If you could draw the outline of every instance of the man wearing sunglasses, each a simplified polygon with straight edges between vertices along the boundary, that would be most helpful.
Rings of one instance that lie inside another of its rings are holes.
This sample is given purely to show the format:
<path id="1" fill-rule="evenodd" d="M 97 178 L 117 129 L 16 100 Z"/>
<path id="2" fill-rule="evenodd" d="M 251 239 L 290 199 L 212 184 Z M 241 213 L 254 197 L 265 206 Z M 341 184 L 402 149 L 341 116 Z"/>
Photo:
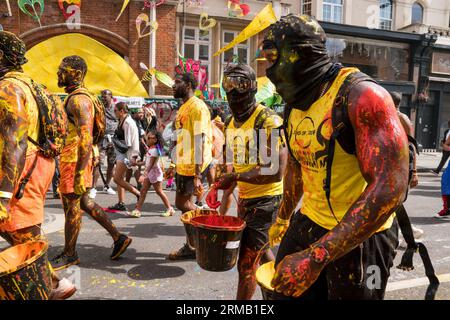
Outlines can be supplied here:
<path id="1" fill-rule="evenodd" d="M 226 125 L 226 163 L 232 162 L 233 166 L 233 172 L 222 175 L 217 182 L 218 189 L 227 189 L 226 194 L 230 196 L 233 188 L 237 185 L 239 189 L 238 214 L 246 223 L 240 246 L 238 266 L 239 278 L 237 294 L 237 300 L 250 300 L 255 292 L 256 286 L 255 274 L 260 260 L 264 263 L 270 261 L 274 261 L 274 257 L 267 245 L 269 240 L 268 231 L 276 217 L 283 191 L 283 185 L 282 180 L 286 166 L 287 156 L 287 150 L 280 140 L 280 132 L 277 128 L 282 126 L 282 120 L 275 112 L 264 106 L 256 103 L 255 98 L 257 87 L 255 70 L 244 64 L 230 65 L 224 72 L 223 85 L 232 114 Z M 230 203 L 225 198 L 224 203 Z"/>
<path id="2" fill-rule="evenodd" d="M 287 15 L 270 26 L 263 45 L 263 53 L 269 64 L 265 72 L 286 103 L 285 122 L 290 158 L 284 181 L 284 195 L 276 224 L 269 231 L 273 245 L 282 238 L 276 261 L 276 270 L 272 283 L 275 291 L 282 294 L 279 298 L 290 296 L 306 299 L 383 299 L 398 240 L 398 225 L 393 213 L 404 198 L 408 179 L 408 145 L 406 135 L 399 120 L 392 100 L 388 92 L 356 68 L 345 68 L 332 62 L 326 49 L 326 35 L 316 20 L 308 16 Z M 354 154 L 348 153 L 344 148 L 343 140 L 335 139 L 339 128 L 333 121 L 337 105 L 349 116 L 347 130 L 352 130 L 348 143 L 353 141 Z M 292 214 L 302 197 L 302 204 L 299 212 Z M 331 184 L 325 184 L 329 172 L 331 176 Z"/>

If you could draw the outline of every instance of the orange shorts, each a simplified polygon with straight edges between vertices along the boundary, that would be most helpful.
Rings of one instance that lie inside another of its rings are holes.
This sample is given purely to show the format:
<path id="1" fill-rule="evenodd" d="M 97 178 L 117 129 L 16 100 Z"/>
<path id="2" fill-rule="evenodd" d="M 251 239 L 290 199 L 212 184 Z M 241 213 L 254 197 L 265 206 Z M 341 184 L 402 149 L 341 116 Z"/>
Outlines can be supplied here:
<path id="1" fill-rule="evenodd" d="M 25 164 L 19 181 L 27 174 L 34 161 L 36 156 L 38 156 L 36 166 L 28 182 L 25 187 L 23 196 L 19 201 L 13 196 L 10 201 L 10 213 L 11 217 L 10 221 L 4 224 L 0 225 L 0 231 L 7 232 L 11 232 L 43 223 L 44 219 L 44 206 L 46 193 L 51 184 L 55 169 L 55 161 L 52 159 L 46 158 L 36 153 L 33 153 L 26 156 Z M 12 194 L 16 194 L 18 187 L 18 185 Z"/>
<path id="2" fill-rule="evenodd" d="M 60 179 L 59 190 L 61 194 L 67 194 L 74 193 L 74 180 L 75 174 L 76 162 L 60 162 Z M 89 163 L 85 169 L 84 175 L 85 187 L 90 188 L 92 187 L 93 179 L 93 168 L 92 163 Z"/>

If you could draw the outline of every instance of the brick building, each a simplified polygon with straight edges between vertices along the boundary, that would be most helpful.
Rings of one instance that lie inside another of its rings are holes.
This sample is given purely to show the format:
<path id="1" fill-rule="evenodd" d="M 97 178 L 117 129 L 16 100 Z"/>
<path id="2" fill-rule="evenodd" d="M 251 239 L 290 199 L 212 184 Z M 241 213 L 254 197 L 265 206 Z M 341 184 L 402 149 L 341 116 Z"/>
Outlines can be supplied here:
<path id="1" fill-rule="evenodd" d="M 115 21 L 122 6 L 123 0 L 109 0 L 105 1 L 91 0 L 83 0 L 81 6 L 81 24 L 79 29 L 70 30 L 66 24 L 65 19 L 59 7 L 57 0 L 47 0 L 41 19 L 42 28 L 38 22 L 22 12 L 18 6 L 17 1 L 10 1 L 11 16 L 8 16 L 8 7 L 5 1 L 0 2 L 0 22 L 4 30 L 13 32 L 21 37 L 27 45 L 28 49 L 45 40 L 58 35 L 69 33 L 80 33 L 96 40 L 107 46 L 126 60 L 140 78 L 144 72 L 138 65 L 142 62 L 149 66 L 149 55 L 150 37 L 144 37 L 135 46 L 134 44 L 138 37 L 135 20 L 140 13 L 149 11 L 142 11 L 144 1 L 131 1 L 119 20 Z M 176 19 L 176 1 L 166 1 L 163 5 L 159 6 L 156 14 L 159 25 L 156 35 L 157 48 L 156 53 L 156 65 L 159 70 L 169 73 L 173 72 L 174 64 L 176 60 L 176 45 L 175 41 Z M 159 95 L 170 95 L 172 90 L 163 86 L 158 86 L 155 93 Z"/>

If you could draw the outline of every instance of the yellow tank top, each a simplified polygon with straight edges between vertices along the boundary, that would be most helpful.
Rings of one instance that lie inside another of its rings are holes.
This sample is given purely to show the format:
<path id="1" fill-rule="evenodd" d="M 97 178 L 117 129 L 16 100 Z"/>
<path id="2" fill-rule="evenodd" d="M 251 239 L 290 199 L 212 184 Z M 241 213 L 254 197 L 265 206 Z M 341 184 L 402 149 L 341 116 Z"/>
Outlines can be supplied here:
<path id="1" fill-rule="evenodd" d="M 21 88 L 25 95 L 26 99 L 26 107 L 28 118 L 28 136 L 32 138 L 34 141 L 38 141 L 40 125 L 39 120 L 39 111 L 34 97 L 30 89 L 27 85 L 22 82 L 23 81 L 31 85 L 30 78 L 22 73 L 18 72 L 10 72 L 5 75 L 5 80 L 10 82 L 16 85 Z M 27 155 L 33 154 L 37 151 L 37 147 L 32 143 L 28 140 L 27 147 Z M 22 80 L 13 79 L 15 78 L 21 79 Z"/>
<path id="2" fill-rule="evenodd" d="M 233 164 L 234 170 L 238 173 L 248 172 L 257 166 L 256 158 L 251 156 L 249 150 L 255 150 L 256 154 L 256 142 L 253 135 L 256 119 L 261 110 L 265 108 L 263 105 L 259 105 L 247 121 L 238 128 L 235 127 L 233 118 L 227 128 L 226 140 L 228 149 L 233 150 Z M 267 184 L 255 184 L 238 181 L 237 183 L 239 190 L 239 197 L 245 199 L 256 198 L 266 196 L 272 196 L 281 195 L 283 192 L 283 181 L 279 182 Z M 281 126 L 283 121 L 280 116 L 275 115 L 273 116 L 269 116 L 265 121 L 263 127 L 266 131 L 267 136 L 271 133 L 271 129 Z"/>
<path id="3" fill-rule="evenodd" d="M 306 111 L 294 109 L 290 113 L 286 130 L 288 136 L 290 148 L 295 159 L 301 164 L 303 187 L 304 194 L 302 200 L 301 212 L 317 224 L 329 230 L 335 227 L 342 219 L 350 207 L 359 197 L 365 189 L 367 184 L 360 171 L 357 159 L 354 155 L 346 153 L 337 141 L 335 148 L 335 152 L 332 165 L 331 186 L 331 192 L 330 199 L 336 220 L 329 207 L 323 186 L 326 176 L 326 166 L 329 142 L 332 132 L 331 112 L 334 101 L 340 88 L 347 76 L 360 70 L 353 68 L 343 68 L 340 72 L 327 92 Z M 382 231 L 391 227 L 394 216 L 391 216 L 388 220 L 378 231 Z"/>
<path id="4" fill-rule="evenodd" d="M 78 162 L 78 151 L 80 139 L 77 132 L 77 128 L 73 122 L 70 119 L 68 122 L 68 132 L 63 149 L 60 156 L 60 162 Z M 94 107 L 92 103 L 90 112 L 93 116 L 94 113 Z M 78 95 L 71 98 L 74 99 L 78 99 Z M 91 128 L 91 136 L 92 132 L 93 128 Z M 94 155 L 91 153 L 91 157 Z"/>

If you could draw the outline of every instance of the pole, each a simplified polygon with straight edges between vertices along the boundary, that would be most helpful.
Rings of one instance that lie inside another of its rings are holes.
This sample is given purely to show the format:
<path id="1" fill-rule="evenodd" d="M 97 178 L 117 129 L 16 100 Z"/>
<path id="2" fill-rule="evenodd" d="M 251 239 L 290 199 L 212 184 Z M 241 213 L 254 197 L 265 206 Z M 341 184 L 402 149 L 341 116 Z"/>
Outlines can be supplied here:
<path id="1" fill-rule="evenodd" d="M 156 64 L 156 31 L 155 31 L 150 34 L 149 50 L 149 68 L 155 68 Z M 155 93 L 155 80 L 152 76 L 152 79 L 149 83 L 149 91 L 150 97 L 154 97 Z M 152 5 L 149 10 L 150 10 L 150 21 L 156 21 L 156 6 Z"/>

